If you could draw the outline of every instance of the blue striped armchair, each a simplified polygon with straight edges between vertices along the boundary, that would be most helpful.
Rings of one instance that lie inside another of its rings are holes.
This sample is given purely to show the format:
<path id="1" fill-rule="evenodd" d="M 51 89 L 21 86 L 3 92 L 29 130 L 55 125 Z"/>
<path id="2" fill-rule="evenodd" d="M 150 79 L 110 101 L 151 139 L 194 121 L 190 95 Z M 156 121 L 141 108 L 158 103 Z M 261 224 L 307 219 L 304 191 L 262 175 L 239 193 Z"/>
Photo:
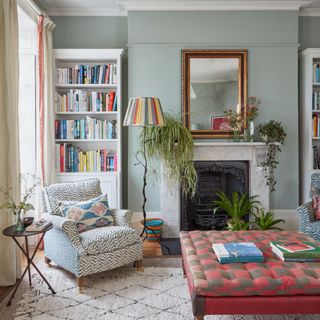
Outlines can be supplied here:
<path id="1" fill-rule="evenodd" d="M 114 222 L 114 226 L 102 227 L 79 233 L 75 222 L 68 219 L 60 215 L 58 205 L 60 201 L 86 201 L 101 195 L 100 183 L 98 179 L 91 179 L 70 183 L 53 184 L 44 188 L 42 195 L 43 218 L 52 221 L 54 228 L 47 232 L 44 239 L 45 262 L 49 264 L 52 261 L 61 267 L 74 274 L 77 278 L 79 290 L 81 291 L 83 286 L 83 279 L 85 276 L 109 270 L 134 262 L 139 271 L 142 269 L 143 248 L 142 244 L 142 240 L 131 226 L 132 211 L 124 210 L 111 209 Z"/>
<path id="2" fill-rule="evenodd" d="M 299 230 L 309 236 L 318 241 L 320 241 L 320 220 L 315 220 L 315 218 L 312 205 L 312 201 L 309 201 L 309 202 L 298 207 L 297 211 L 299 215 Z M 318 173 L 314 173 L 311 177 L 311 190 L 316 193 L 320 195 L 320 174 Z"/>

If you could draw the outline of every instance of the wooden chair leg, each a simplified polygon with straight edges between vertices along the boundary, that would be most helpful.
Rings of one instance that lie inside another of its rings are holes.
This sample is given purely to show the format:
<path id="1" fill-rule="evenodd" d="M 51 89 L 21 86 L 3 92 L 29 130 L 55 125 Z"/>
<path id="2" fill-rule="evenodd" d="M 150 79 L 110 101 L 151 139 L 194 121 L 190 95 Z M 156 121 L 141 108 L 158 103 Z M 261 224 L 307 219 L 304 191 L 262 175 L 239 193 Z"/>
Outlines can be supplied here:
<path id="1" fill-rule="evenodd" d="M 196 320 L 204 320 L 204 316 L 197 316 L 193 318 Z"/>
<path id="2" fill-rule="evenodd" d="M 77 282 L 79 293 L 82 293 L 83 292 L 84 278 L 85 277 L 78 277 L 77 280 Z"/>
<path id="3" fill-rule="evenodd" d="M 44 259 L 46 264 L 49 266 L 52 266 L 50 265 L 51 261 L 49 258 L 45 257 Z"/>
<path id="4" fill-rule="evenodd" d="M 140 260 L 135 261 L 135 267 L 136 267 L 138 272 L 143 272 L 144 268 L 143 270 L 143 261 L 142 259 Z"/>

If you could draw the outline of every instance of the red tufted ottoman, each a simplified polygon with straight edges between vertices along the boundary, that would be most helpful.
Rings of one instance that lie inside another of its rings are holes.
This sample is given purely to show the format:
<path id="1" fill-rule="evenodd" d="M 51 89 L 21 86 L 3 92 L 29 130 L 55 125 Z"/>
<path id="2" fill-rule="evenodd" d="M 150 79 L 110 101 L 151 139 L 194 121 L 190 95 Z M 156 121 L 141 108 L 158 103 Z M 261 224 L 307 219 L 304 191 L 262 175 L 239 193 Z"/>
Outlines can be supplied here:
<path id="1" fill-rule="evenodd" d="M 308 263 L 284 262 L 273 254 L 269 245 L 270 240 L 281 241 L 285 240 L 294 241 L 312 241 L 301 233 L 281 231 L 182 231 L 180 235 L 184 269 L 187 279 L 192 301 L 193 312 L 196 319 L 201 320 L 205 315 L 216 314 L 320 314 L 320 263 Z M 220 264 L 217 259 L 212 249 L 212 243 L 237 242 L 246 242 L 253 241 L 264 254 L 265 263 L 244 263 Z"/>

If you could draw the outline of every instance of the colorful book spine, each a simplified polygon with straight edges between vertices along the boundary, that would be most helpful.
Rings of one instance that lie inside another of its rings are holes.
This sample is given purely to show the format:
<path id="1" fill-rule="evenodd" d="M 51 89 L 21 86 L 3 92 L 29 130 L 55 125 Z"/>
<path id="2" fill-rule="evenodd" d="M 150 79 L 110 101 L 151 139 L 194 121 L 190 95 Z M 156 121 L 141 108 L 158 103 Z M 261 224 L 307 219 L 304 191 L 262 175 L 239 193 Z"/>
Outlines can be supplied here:
<path id="1" fill-rule="evenodd" d="M 74 67 L 64 68 L 56 68 L 56 82 L 58 85 L 67 84 L 117 84 L 117 68 L 116 64 L 109 64 L 107 65 L 96 65 L 92 66 L 86 65 L 75 65 Z"/>
<path id="2" fill-rule="evenodd" d="M 81 149 L 70 144 L 56 144 L 55 149 L 56 155 L 56 172 L 98 172 L 117 171 L 117 153 L 108 153 L 106 149 L 101 149 L 89 151 L 85 151 Z"/>

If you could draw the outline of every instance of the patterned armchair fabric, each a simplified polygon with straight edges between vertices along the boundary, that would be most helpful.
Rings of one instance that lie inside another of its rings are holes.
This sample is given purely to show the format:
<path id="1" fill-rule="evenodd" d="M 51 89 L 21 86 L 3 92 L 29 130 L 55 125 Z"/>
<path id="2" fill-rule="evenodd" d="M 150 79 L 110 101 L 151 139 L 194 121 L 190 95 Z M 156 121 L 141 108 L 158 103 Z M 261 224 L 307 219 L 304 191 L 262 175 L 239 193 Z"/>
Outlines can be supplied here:
<path id="1" fill-rule="evenodd" d="M 45 257 L 72 273 L 78 278 L 95 273 L 101 272 L 115 268 L 137 261 L 142 260 L 143 254 L 142 240 L 130 225 L 132 216 L 132 212 L 127 210 L 120 210 L 112 209 L 115 226 L 102 227 L 79 233 L 75 222 L 55 214 L 43 213 L 43 217 L 47 220 L 52 221 L 54 228 L 46 233 L 44 243 Z M 55 196 L 67 189 L 65 184 L 56 184 L 50 186 L 50 194 Z M 79 201 L 79 194 L 76 187 L 80 184 L 77 181 L 74 185 L 68 184 L 68 188 L 72 188 L 75 197 L 70 196 L 67 201 Z M 82 188 L 81 191 L 86 201 L 88 196 L 96 193 L 97 187 L 96 183 L 87 184 L 88 188 L 88 194 L 84 194 Z M 53 202 L 47 194 L 46 204 Z M 91 184 L 94 190 L 90 189 Z"/>
<path id="2" fill-rule="evenodd" d="M 320 221 L 315 221 L 315 219 L 312 206 L 312 202 L 311 201 L 299 207 L 298 207 L 297 211 L 299 215 L 299 230 L 306 234 L 307 235 L 318 241 L 320 241 Z M 311 175 L 311 189 L 315 192 L 320 193 L 320 174 L 316 173 Z"/>

